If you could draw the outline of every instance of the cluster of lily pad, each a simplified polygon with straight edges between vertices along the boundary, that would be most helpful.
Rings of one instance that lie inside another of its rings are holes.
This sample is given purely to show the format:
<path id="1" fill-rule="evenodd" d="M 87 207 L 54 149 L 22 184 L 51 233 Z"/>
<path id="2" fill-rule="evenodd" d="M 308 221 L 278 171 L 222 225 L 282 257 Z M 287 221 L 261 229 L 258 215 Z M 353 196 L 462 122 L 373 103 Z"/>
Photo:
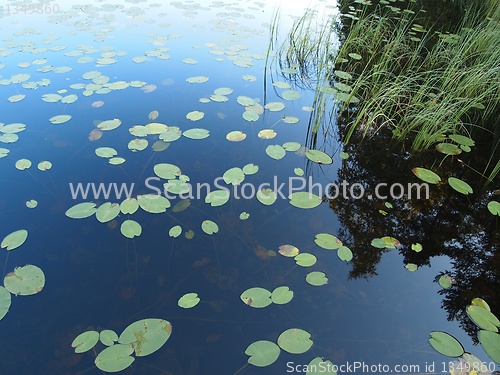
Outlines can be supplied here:
<path id="1" fill-rule="evenodd" d="M 500 326 L 500 321 L 492 312 L 487 302 L 480 298 L 474 298 L 469 306 L 467 306 L 467 313 L 469 317 L 475 324 L 479 328 L 478 337 L 479 342 L 484 350 L 489 356 L 493 360 L 497 363 L 500 363 L 500 336 L 498 333 Z M 434 349 L 445 356 L 452 357 L 461 357 L 459 361 L 467 362 L 469 370 L 474 371 L 478 374 L 487 373 L 491 373 L 493 369 L 485 368 L 484 362 L 469 353 L 466 353 L 461 343 L 455 337 L 445 332 L 439 331 L 435 331 L 430 334 L 429 342 Z"/>
<path id="2" fill-rule="evenodd" d="M 4 286 L 0 286 L 0 320 L 4 318 L 11 306 L 11 294 L 18 296 L 27 296 L 39 293 L 43 288 L 45 284 L 45 276 L 42 270 L 38 267 L 33 265 L 28 264 L 21 267 L 15 267 L 14 271 L 7 273 L 4 278 Z M 4 238 L 0 244 L 0 248 L 3 248 L 9 251 L 16 249 L 22 245 L 26 240 L 28 236 L 28 230 L 22 229 L 11 233 Z"/>

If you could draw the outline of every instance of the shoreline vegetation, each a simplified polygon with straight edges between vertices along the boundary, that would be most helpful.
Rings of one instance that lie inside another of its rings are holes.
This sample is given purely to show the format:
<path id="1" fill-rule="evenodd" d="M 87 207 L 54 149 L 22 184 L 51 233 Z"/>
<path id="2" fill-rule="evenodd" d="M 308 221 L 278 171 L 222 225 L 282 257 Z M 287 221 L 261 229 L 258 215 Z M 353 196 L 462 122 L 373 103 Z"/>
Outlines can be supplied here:
<path id="1" fill-rule="evenodd" d="M 463 152 L 470 152 L 477 139 L 486 139 L 489 144 L 487 149 L 481 148 L 485 161 L 482 175 L 491 183 L 500 171 L 498 156 L 500 144 L 500 9 L 493 1 L 465 0 L 453 1 L 453 11 L 459 15 L 458 23 L 439 26 L 428 19 L 424 8 L 415 1 L 407 3 L 382 0 L 375 4 L 365 0 L 357 0 L 347 3 L 341 1 L 341 15 L 318 22 L 316 10 L 310 10 L 295 22 L 285 41 L 276 53 L 281 68 L 291 67 L 297 69 L 299 78 L 294 78 L 297 83 L 306 82 L 314 89 L 315 95 L 309 126 L 310 141 L 314 142 L 318 134 L 326 135 L 333 132 L 332 123 L 344 128 L 343 143 L 374 136 L 382 132 L 412 152 L 417 153 L 433 148 L 445 155 L 457 155 Z M 276 43 L 277 24 L 272 23 L 272 40 Z M 336 33 L 341 36 L 339 41 L 333 37 Z"/>

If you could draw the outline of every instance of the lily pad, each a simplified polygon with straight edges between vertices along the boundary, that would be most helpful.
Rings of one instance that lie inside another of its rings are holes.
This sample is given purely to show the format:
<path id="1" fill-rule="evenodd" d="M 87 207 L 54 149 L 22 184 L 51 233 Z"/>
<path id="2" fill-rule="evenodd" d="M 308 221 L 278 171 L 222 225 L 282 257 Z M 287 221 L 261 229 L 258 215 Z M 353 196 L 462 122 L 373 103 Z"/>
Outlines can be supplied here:
<path id="1" fill-rule="evenodd" d="M 183 135 L 188 138 L 198 140 L 207 138 L 210 134 L 209 130 L 198 128 L 194 128 L 183 132 Z"/>
<path id="2" fill-rule="evenodd" d="M 203 118 L 204 116 L 204 112 L 196 111 L 191 111 L 193 112 L 189 112 L 186 116 L 186 118 L 192 121 L 197 121 Z"/>
<path id="3" fill-rule="evenodd" d="M 107 372 L 118 372 L 123 370 L 127 368 L 134 362 L 135 358 L 130 355 L 135 351 L 133 347 L 129 345 L 116 344 L 105 349 L 96 357 L 95 361 L 95 365 L 101 370 Z"/>
<path id="4" fill-rule="evenodd" d="M 486 330 L 494 332 L 498 332 L 498 327 L 500 327 L 500 322 L 496 316 L 488 310 L 480 306 L 469 305 L 467 308 L 467 312 L 472 321 L 480 328 Z"/>
<path id="5" fill-rule="evenodd" d="M 259 202 L 265 205 L 271 205 L 276 202 L 277 198 L 276 194 L 272 189 L 268 188 L 264 188 L 257 191 L 256 197 Z"/>
<path id="6" fill-rule="evenodd" d="M 32 199 L 32 200 L 27 201 L 26 203 L 26 207 L 30 208 L 32 209 L 37 207 L 38 206 L 38 202 L 37 201 Z"/>
<path id="7" fill-rule="evenodd" d="M 11 293 L 6 289 L 2 286 L 0 286 L 0 320 L 2 320 L 5 316 L 9 310 L 11 305 Z"/>
<path id="8" fill-rule="evenodd" d="M 225 204 L 229 200 L 230 196 L 230 194 L 228 190 L 214 190 L 209 193 L 205 198 L 205 203 L 208 203 L 213 207 L 221 206 Z"/>
<path id="9" fill-rule="evenodd" d="M 195 306 L 200 302 L 200 298 L 199 298 L 197 293 L 188 293 L 184 295 L 178 300 L 178 306 L 182 308 L 191 308 Z"/>
<path id="10" fill-rule="evenodd" d="M 497 363 L 500 363 L 500 335 L 491 331 L 481 330 L 478 335 L 479 341 L 485 351 L 489 356 L 493 360 Z"/>
<path id="11" fill-rule="evenodd" d="M 441 181 L 441 178 L 435 173 L 427 169 L 419 167 L 416 167 L 412 169 L 413 174 L 425 182 L 433 184 L 436 184 Z"/>
<path id="12" fill-rule="evenodd" d="M 320 286 L 324 285 L 328 283 L 328 279 L 325 273 L 317 271 L 313 271 L 306 275 L 306 282 L 314 286 Z"/>
<path id="13" fill-rule="evenodd" d="M 11 294 L 24 296 L 37 294 L 42 290 L 45 284 L 45 275 L 41 269 L 33 265 L 26 265 L 22 267 L 16 267 L 14 271 L 7 274 L 4 279 L 4 286 Z"/>
<path id="14" fill-rule="evenodd" d="M 140 236 L 142 232 L 142 228 L 139 223 L 133 220 L 127 220 L 122 223 L 122 224 L 120 228 L 121 232 L 125 237 L 129 238 L 133 238 L 137 236 Z"/>
<path id="15" fill-rule="evenodd" d="M 250 214 L 246 212 L 242 212 L 239 216 L 240 220 L 247 220 L 249 218 Z"/>
<path id="16" fill-rule="evenodd" d="M 249 289 L 245 291 L 240 295 L 240 299 L 249 306 L 256 308 L 263 308 L 268 306 L 272 303 L 271 296 L 271 292 L 263 288 L 258 287 L 254 287 Z"/>
<path id="17" fill-rule="evenodd" d="M 290 290 L 288 286 L 282 286 L 275 289 L 274 289 L 271 295 L 271 299 L 273 303 L 278 304 L 286 304 L 290 302 L 293 298 L 294 294 L 294 292 Z"/>
<path id="18" fill-rule="evenodd" d="M 113 148 L 109 147 L 100 147 L 95 150 L 95 154 L 100 157 L 105 158 L 111 158 L 117 155 L 117 151 Z"/>
<path id="19" fill-rule="evenodd" d="M 281 245 L 278 252 L 282 255 L 286 257 L 296 257 L 300 252 L 300 250 L 296 247 L 292 245 L 287 244 L 285 245 Z"/>
<path id="20" fill-rule="evenodd" d="M 287 142 L 282 145 L 283 149 L 284 149 L 289 152 L 295 152 L 299 150 L 301 146 L 300 143 L 296 142 Z"/>
<path id="21" fill-rule="evenodd" d="M 226 135 L 226 139 L 233 142 L 238 142 L 242 141 L 246 138 L 246 134 L 240 131 L 231 131 Z"/>
<path id="22" fill-rule="evenodd" d="M 268 145 L 266 149 L 266 154 L 272 158 L 276 160 L 280 160 L 281 159 L 286 155 L 286 151 L 285 150 L 282 146 L 278 145 Z"/>
<path id="23" fill-rule="evenodd" d="M 252 175 L 258 172 L 259 168 L 257 165 L 251 163 L 246 165 L 245 165 L 242 170 L 245 175 Z"/>
<path id="24" fill-rule="evenodd" d="M 107 346 L 111 346 L 115 344 L 114 343 L 118 341 L 118 336 L 115 331 L 109 330 L 102 330 L 99 335 L 99 339 L 103 344 Z"/>
<path id="25" fill-rule="evenodd" d="M 472 194 L 473 190 L 471 186 L 465 182 L 457 178 L 451 177 L 449 178 L 448 179 L 448 184 L 456 191 L 465 195 Z"/>
<path id="26" fill-rule="evenodd" d="M 333 162 L 332 158 L 327 154 L 321 151 L 317 150 L 308 150 L 306 153 L 306 157 L 310 160 L 319 164 L 332 164 Z"/>
<path id="27" fill-rule="evenodd" d="M 32 163 L 30 160 L 26 159 L 19 159 L 15 164 L 16 169 L 21 170 L 25 170 L 30 168 L 32 164 Z"/>
<path id="28" fill-rule="evenodd" d="M 70 120 L 73 117 L 70 115 L 58 115 L 50 118 L 49 121 L 53 124 L 61 124 L 66 122 Z"/>
<path id="29" fill-rule="evenodd" d="M 211 235 L 214 233 L 217 233 L 219 229 L 217 224 L 214 222 L 210 220 L 204 220 L 201 225 L 202 229 L 206 234 Z"/>
<path id="30" fill-rule="evenodd" d="M 500 216 L 500 202 L 496 201 L 493 200 L 488 203 L 487 207 L 489 211 L 492 215 L 495 215 Z"/>
<path id="31" fill-rule="evenodd" d="M 304 353 L 309 350 L 313 346 L 313 341 L 309 338 L 311 337 L 310 333 L 304 330 L 297 328 L 293 328 L 282 332 L 278 338 L 277 342 L 280 348 L 292 354 L 300 354 Z"/>
<path id="32" fill-rule="evenodd" d="M 333 250 L 338 249 L 343 246 L 342 241 L 340 241 L 337 237 L 330 234 L 324 233 L 320 233 L 315 236 L 315 238 L 314 242 L 319 246 L 325 249 L 329 250 Z"/>
<path id="33" fill-rule="evenodd" d="M 338 250 L 337 254 L 340 260 L 341 259 L 343 261 L 351 261 L 353 257 L 353 253 L 352 252 L 349 248 L 345 246 L 341 246 Z"/>
<path id="34" fill-rule="evenodd" d="M 289 197 L 291 205 L 298 208 L 308 209 L 313 208 L 319 206 L 322 202 L 322 198 L 312 193 L 306 192 L 294 192 Z"/>
<path id="35" fill-rule="evenodd" d="M 264 367 L 268 366 L 272 364 L 276 361 L 279 356 L 281 351 L 279 347 L 275 343 L 268 341 L 264 340 L 260 340 L 253 343 L 249 345 L 245 351 L 245 354 L 249 356 L 248 363 L 258 367 Z"/>
<path id="36" fill-rule="evenodd" d="M 70 218 L 76 219 L 80 219 L 89 217 L 93 215 L 98 210 L 95 208 L 97 204 L 90 202 L 84 202 L 75 205 L 68 209 L 65 213 L 66 216 Z"/>
<path id="37" fill-rule="evenodd" d="M 121 202 L 120 207 L 120 211 L 124 214 L 132 214 L 136 212 L 139 206 L 138 203 L 137 199 L 133 198 L 128 198 Z"/>
<path id="38" fill-rule="evenodd" d="M 405 265 L 405 267 L 408 271 L 413 272 L 415 272 L 418 268 L 419 267 L 415 264 L 413 263 L 409 263 Z"/>
<path id="39" fill-rule="evenodd" d="M 307 253 L 299 253 L 294 259 L 296 262 L 296 264 L 302 267 L 309 267 L 313 265 L 317 262 L 317 258 L 313 254 Z"/>
<path id="40" fill-rule="evenodd" d="M 177 166 L 172 164 L 166 163 L 159 163 L 161 164 L 156 164 L 153 169 L 155 174 L 159 177 L 165 179 L 169 180 L 170 179 L 174 179 L 182 174 L 181 169 Z"/>
<path id="41" fill-rule="evenodd" d="M 318 374 L 327 375 L 337 375 L 336 366 L 334 366 L 332 362 L 328 360 L 326 361 L 321 357 L 315 357 L 307 366 L 307 370 L 306 375 L 320 375 Z"/>
<path id="42" fill-rule="evenodd" d="M 416 252 L 421 252 L 423 249 L 422 245 L 420 243 L 416 243 L 411 245 L 411 249 Z"/>
<path id="43" fill-rule="evenodd" d="M 52 163 L 49 161 L 43 161 L 38 164 L 38 169 L 41 171 L 46 171 L 52 168 Z"/>
<path id="44" fill-rule="evenodd" d="M 161 195 L 157 194 L 146 194 L 142 195 L 138 195 L 137 200 L 140 207 L 145 211 L 151 213 L 161 213 L 165 212 L 167 208 L 171 207 L 170 201 L 165 197 Z"/>
<path id="45" fill-rule="evenodd" d="M 107 202 L 99 206 L 96 212 L 96 217 L 99 222 L 104 223 L 108 222 L 116 218 L 120 212 L 120 205 L 116 203 Z"/>
<path id="46" fill-rule="evenodd" d="M 75 349 L 75 353 L 83 353 L 88 351 L 95 347 L 95 346 L 99 340 L 99 333 L 96 331 L 86 331 L 75 338 L 72 343 L 71 346 Z"/>
<path id="47" fill-rule="evenodd" d="M 259 130 L 258 136 L 259 138 L 264 139 L 271 139 L 275 137 L 276 137 L 277 133 L 272 129 L 264 129 L 260 131 Z"/>
<path id="48" fill-rule="evenodd" d="M 265 105 L 264 108 L 272 112 L 277 112 L 282 110 L 285 108 L 285 104 L 281 102 L 270 102 Z"/>
<path id="49" fill-rule="evenodd" d="M 226 184 L 239 185 L 245 178 L 245 174 L 242 169 L 237 167 L 233 167 L 228 170 L 223 174 L 223 178 Z"/>
<path id="50" fill-rule="evenodd" d="M 256 113 L 255 112 L 246 110 L 242 115 L 243 118 L 247 121 L 251 122 L 255 122 L 259 119 L 259 115 Z"/>
<path id="51" fill-rule="evenodd" d="M 131 345 L 135 351 L 136 356 L 146 356 L 160 349 L 170 337 L 172 330 L 172 326 L 170 322 L 162 319 L 151 318 L 149 319 L 144 319 L 133 323 L 126 328 L 119 337 L 119 343 L 124 344 L 131 344 Z"/>
<path id="52" fill-rule="evenodd" d="M 439 331 L 434 331 L 430 333 L 429 342 L 433 348 L 441 354 L 450 357 L 458 357 L 464 354 L 464 349 L 462 345 L 456 338 L 452 336 L 447 333 Z"/>
<path id="53" fill-rule="evenodd" d="M 475 144 L 474 140 L 468 137 L 456 134 L 451 134 L 453 135 L 449 135 L 448 138 L 461 145 L 467 146 L 469 147 L 473 147 Z"/>
<path id="54" fill-rule="evenodd" d="M 448 155 L 457 155 L 461 153 L 462 151 L 458 145 L 450 143 L 441 143 L 436 145 L 436 150 L 441 153 Z"/>
<path id="55" fill-rule="evenodd" d="M 97 126 L 99 129 L 108 131 L 113 130 L 117 128 L 122 124 L 121 120 L 115 118 L 115 119 L 103 121 L 98 124 Z"/>
<path id="56" fill-rule="evenodd" d="M 19 247 L 25 242 L 28 236 L 28 231 L 23 229 L 22 230 L 18 230 L 7 235 L 2 241 L 0 245 L 1 248 L 5 248 L 10 251 Z"/>
<path id="57" fill-rule="evenodd" d="M 173 227 L 169 230 L 169 236 L 175 238 L 177 238 L 182 232 L 182 228 L 178 225 L 177 225 Z"/>

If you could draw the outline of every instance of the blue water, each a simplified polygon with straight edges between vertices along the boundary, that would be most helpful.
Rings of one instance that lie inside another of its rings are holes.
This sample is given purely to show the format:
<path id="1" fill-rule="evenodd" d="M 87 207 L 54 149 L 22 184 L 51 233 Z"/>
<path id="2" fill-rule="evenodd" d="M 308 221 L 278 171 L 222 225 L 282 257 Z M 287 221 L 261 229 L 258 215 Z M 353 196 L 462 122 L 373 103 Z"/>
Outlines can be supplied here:
<path id="1" fill-rule="evenodd" d="M 153 166 L 159 163 L 174 163 L 196 183 L 211 182 L 230 168 L 255 163 L 260 171 L 244 180 L 257 185 L 277 178 L 284 182 L 298 166 L 322 184 L 334 180 L 340 164 L 338 153 L 343 146 L 332 140 L 317 145 L 333 155 L 334 165 L 320 166 L 291 151 L 279 162 L 265 155 L 266 146 L 292 141 L 305 145 L 309 113 L 301 109 L 312 104 L 313 92 L 303 91 L 300 100 L 284 101 L 267 77 L 266 101 L 283 101 L 287 108 L 280 112 L 265 111 L 257 122 L 246 122 L 241 116 L 245 109 L 235 101 L 239 94 L 264 100 L 264 59 L 253 59 L 253 67 L 243 68 L 209 53 L 207 43 L 222 45 L 245 44 L 250 52 L 265 57 L 272 7 L 249 2 L 236 4 L 255 18 L 234 17 L 231 22 L 251 27 L 240 41 L 228 32 L 214 32 L 213 21 L 226 22 L 229 5 L 208 7 L 191 18 L 171 5 L 161 6 L 166 18 L 152 6 L 141 19 L 130 19 L 119 13 L 110 27 L 104 19 L 93 21 L 93 30 L 114 27 L 104 42 L 95 41 L 95 35 L 80 30 L 68 35 L 76 26 L 47 23 L 48 17 L 37 19 L 33 25 L 42 35 L 13 37 L 19 43 L 29 40 L 44 48 L 43 39 L 53 33 L 61 38 L 48 45 L 68 45 L 64 51 L 35 54 L 19 51 L 19 45 L 9 47 L 6 38 L 28 26 L 20 14 L 15 20 L 4 15 L 0 28 L 9 56 L 0 57 L 2 80 L 19 73 L 31 73 L 30 82 L 49 77 L 51 85 L 28 91 L 19 85 L 0 86 L 1 122 L 27 124 L 16 143 L 0 145 L 11 152 L 0 160 L 0 182 L 1 238 L 21 227 L 29 232 L 28 241 L 8 254 L 2 249 L 0 263 L 7 274 L 17 266 L 34 263 L 44 271 L 47 281 L 41 293 L 31 296 L 13 296 L 10 310 L 0 322 L 0 374 L 100 374 L 93 362 L 102 345 L 87 353 L 75 354 L 70 344 L 76 336 L 87 330 L 111 329 L 119 333 L 135 320 L 160 317 L 173 323 L 172 337 L 153 355 L 138 358 L 123 374 L 281 374 L 320 355 L 338 365 L 357 362 L 373 365 L 420 365 L 423 374 L 425 364 L 435 363 L 437 373 L 446 367 L 447 358 L 436 353 L 427 342 L 430 331 L 443 330 L 452 334 L 479 357 L 489 359 L 454 322 L 447 322 L 434 276 L 450 266 L 446 258 L 433 259 L 431 267 L 423 267 L 415 273 L 408 272 L 396 250 L 383 255 L 376 278 L 348 280 L 349 264 L 313 243 L 316 233 L 338 234 L 341 224 L 326 202 L 311 211 L 292 207 L 287 198 L 267 207 L 255 200 L 231 200 L 222 207 L 213 207 L 195 198 L 188 209 L 180 213 L 152 214 L 139 210 L 129 217 L 142 224 L 142 236 L 127 240 L 120 232 L 120 225 L 129 216 L 121 214 L 112 225 L 100 224 L 94 217 L 78 220 L 67 218 L 64 211 L 82 201 L 106 202 L 104 198 L 72 200 L 69 183 L 135 183 L 136 194 L 151 193 L 143 182 L 154 175 Z M 200 127 L 211 131 L 207 140 L 178 139 L 160 153 L 150 149 L 158 136 L 146 136 L 150 144 L 145 151 L 131 152 L 126 146 L 133 137 L 127 129 L 148 123 L 148 113 L 159 110 L 158 122 L 186 129 Z M 275 342 L 280 333 L 290 328 L 302 328 L 310 333 L 315 344 L 310 351 L 296 356 L 282 351 L 276 363 L 261 369 L 247 364 L 246 348 L 257 339 Z M 82 96 L 82 91 L 69 88 L 71 84 L 88 82 L 81 74 L 95 69 L 115 80 L 141 80 L 158 87 L 151 94 L 132 87 L 102 95 Z M 238 298 L 245 289 L 258 286 L 271 290 L 284 284 L 295 292 L 292 302 L 254 310 Z M 108 46 L 129 52 L 112 65 L 79 64 L 64 54 L 80 45 Z M 295 266 L 293 259 L 277 256 L 261 260 L 254 251 L 260 246 L 276 252 L 282 244 L 292 244 L 319 257 L 316 265 L 307 269 Z M 170 33 L 182 33 L 182 38 L 165 38 L 170 60 L 151 58 L 141 64 L 132 63 L 132 58 L 155 48 L 148 33 L 166 36 Z M 93 143 L 87 138 L 96 120 L 106 120 L 119 117 L 123 124 Z M 73 71 L 63 74 L 37 72 L 38 64 L 22 69 L 16 64 L 45 57 L 52 66 L 71 66 Z M 64 88 L 80 97 L 74 104 L 44 103 L 41 96 Z M 127 162 L 115 167 L 95 155 L 96 147 L 114 147 Z M 220 86 L 234 89 L 227 103 L 200 103 L 198 98 L 210 96 Z M 324 271 L 330 280 L 326 286 L 314 287 L 304 282 L 307 272 Z M 202 302 L 190 310 L 177 307 L 178 298 L 189 292 L 197 292 Z M 195 232 L 194 239 L 168 237 L 168 231 L 174 224 Z M 211 237 L 200 230 L 202 220 L 214 220 L 221 230 Z M 224 136 L 234 129 L 248 134 L 243 142 L 229 143 Z M 71 121 L 53 126 L 47 119 L 58 114 L 72 114 Z M 271 126 L 278 134 L 273 140 L 258 139 L 257 132 Z M 13 166 L 22 157 L 30 159 L 34 166 L 23 172 Z M 184 117 L 192 110 L 204 111 L 206 117 L 194 123 Z M 204 84 L 188 84 L 185 79 L 200 74 L 211 78 Z M 35 167 L 41 159 L 53 162 L 52 169 L 43 173 Z M 299 124 L 286 124 L 279 120 L 283 114 L 301 118 Z M 27 95 L 20 103 L 8 103 L 7 98 L 20 92 Z M 24 202 L 36 198 L 39 207 L 27 209 Z M 199 60 L 197 65 L 187 65 L 180 60 L 189 57 Z M 257 76 L 255 83 L 242 80 L 244 73 Z M 251 213 L 247 221 L 238 219 L 242 211 Z M 99 109 L 90 106 L 97 99 L 105 102 Z M 172 24 L 168 29 L 157 27 L 162 21 Z M 157 17 L 157 23 L 143 22 Z"/>

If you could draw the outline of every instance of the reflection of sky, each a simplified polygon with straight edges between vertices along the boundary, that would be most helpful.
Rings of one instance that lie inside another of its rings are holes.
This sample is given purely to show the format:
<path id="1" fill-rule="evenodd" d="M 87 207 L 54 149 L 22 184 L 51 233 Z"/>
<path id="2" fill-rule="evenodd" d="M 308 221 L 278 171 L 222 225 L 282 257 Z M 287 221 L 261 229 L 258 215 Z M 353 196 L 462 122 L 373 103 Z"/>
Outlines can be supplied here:
<path id="1" fill-rule="evenodd" d="M 337 234 L 339 223 L 325 203 L 316 210 L 298 210 L 282 199 L 268 207 L 254 201 L 233 200 L 221 208 L 211 208 L 202 201 L 194 201 L 190 209 L 172 216 L 154 215 L 139 212 L 132 217 L 143 225 L 143 236 L 127 241 L 118 231 L 93 219 L 69 220 L 63 214 L 71 204 L 68 182 L 134 182 L 141 186 L 143 179 L 153 175 L 153 165 L 162 162 L 175 163 L 196 183 L 211 181 L 232 167 L 254 162 L 261 168 L 255 176 L 247 176 L 245 182 L 262 183 L 277 175 L 284 181 L 297 166 L 306 170 L 306 158 L 290 153 L 281 161 L 272 160 L 264 153 L 267 145 L 295 141 L 304 144 L 308 113 L 300 108 L 311 105 L 313 93 L 303 92 L 299 101 L 287 102 L 285 112 L 265 113 L 257 123 L 247 123 L 241 116 L 244 108 L 235 102 L 238 94 L 263 99 L 263 60 L 255 60 L 252 68 L 238 68 L 225 58 L 220 63 L 203 43 L 246 44 L 249 52 L 265 55 L 272 5 L 266 2 L 265 10 L 248 10 L 244 14 L 265 15 L 256 19 L 239 18 L 233 22 L 262 32 L 234 41 L 225 33 L 211 30 L 216 13 L 226 11 L 224 7 L 187 16 L 184 10 L 170 9 L 164 20 L 172 25 L 164 29 L 143 21 L 154 16 L 155 7 L 135 21 L 120 14 L 112 24 L 115 29 L 104 42 L 95 42 L 91 33 L 67 34 L 64 26 L 44 26 L 42 18 L 4 18 L 0 27 L 2 38 L 25 27 L 42 28 L 44 35 L 18 38 L 40 42 L 52 32 L 61 37 L 53 45 L 68 44 L 66 51 L 38 54 L 16 53 L 0 60 L 7 65 L 0 73 L 4 79 L 23 71 L 16 64 L 45 56 L 53 66 L 70 66 L 74 69 L 67 74 L 39 73 L 34 65 L 26 69 L 34 80 L 49 77 L 52 85 L 31 91 L 13 86 L 0 86 L 2 104 L 19 90 L 28 95 L 22 102 L 2 106 L 2 123 L 23 122 L 29 126 L 16 144 L 0 145 L 11 150 L 9 157 L 0 160 L 2 215 L 10 220 L 2 227 L 1 236 L 22 227 L 30 232 L 26 245 L 10 254 L 6 269 L 26 263 L 39 265 L 47 275 L 47 286 L 38 296 L 13 298 L 11 310 L 0 324 L 0 337 L 10 337 L 9 343 L 0 340 L 0 359 L 6 374 L 17 373 L 64 373 L 77 370 L 98 373 L 93 367 L 92 354 L 71 356 L 70 340 L 86 329 L 122 329 L 135 320 L 157 315 L 169 319 L 174 325 L 172 337 L 159 354 L 136 360 L 137 373 L 234 373 L 246 363 L 245 347 L 257 339 L 275 340 L 284 329 L 296 327 L 309 330 L 315 343 L 312 351 L 295 357 L 283 352 L 275 365 L 265 369 L 246 368 L 244 374 L 284 374 L 287 361 L 305 364 L 318 354 L 339 363 L 362 361 L 372 364 L 420 364 L 447 361 L 427 344 L 428 332 L 441 329 L 456 335 L 468 350 L 473 349 L 469 338 L 446 319 L 433 277 L 448 266 L 446 259 L 433 260 L 433 266 L 410 274 L 394 251 L 385 255 L 377 270 L 380 275 L 369 280 L 345 281 L 350 266 L 338 260 L 336 254 L 314 246 L 314 235 L 321 232 Z M 161 154 L 147 150 L 133 154 L 127 147 L 130 126 L 149 123 L 147 116 L 152 109 L 161 112 L 157 121 L 187 129 L 195 126 L 210 129 L 211 136 L 202 142 L 180 138 Z M 96 69 L 115 80 L 139 80 L 158 85 L 154 92 L 147 94 L 137 88 L 86 97 L 76 90 L 80 100 L 70 105 L 41 102 L 41 96 L 83 81 L 82 73 Z M 308 271 L 294 266 L 293 260 L 278 256 L 269 260 L 259 259 L 253 251 L 260 246 L 274 250 L 288 242 L 319 257 L 313 269 L 327 273 L 330 284 L 316 289 L 303 282 Z M 287 284 L 296 294 L 291 304 L 255 310 L 243 305 L 238 296 L 246 289 L 257 285 L 270 289 Z M 75 64 L 75 57 L 62 56 L 79 44 L 102 45 L 129 52 L 111 66 L 97 67 L 93 64 Z M 165 35 L 178 32 L 184 37 L 166 40 L 170 60 L 149 59 L 144 64 L 134 64 L 131 59 L 156 48 L 147 32 Z M 87 138 L 95 120 L 116 118 L 123 120 L 122 126 L 93 144 Z M 109 166 L 105 160 L 94 157 L 95 147 L 112 146 L 128 161 L 121 167 Z M 197 291 L 204 302 L 192 310 L 180 311 L 175 302 L 183 293 Z M 199 97 L 207 97 L 218 87 L 234 88 L 228 103 L 199 103 Z M 334 180 L 338 157 L 332 166 L 311 168 L 316 182 Z M 177 223 L 196 232 L 194 240 L 168 238 L 168 229 Z M 220 224 L 220 233 L 210 238 L 199 230 L 199 223 L 208 218 Z M 301 11 L 303 1 L 282 3 L 283 23 L 291 21 L 289 14 Z M 227 142 L 224 135 L 233 129 L 247 132 L 247 139 L 240 143 Z M 65 112 L 74 115 L 68 124 L 51 126 L 46 119 Z M 12 167 L 17 159 L 30 158 L 35 164 L 26 174 Z M 268 141 L 256 138 L 259 130 L 269 127 L 277 131 L 277 137 Z M 184 79 L 198 75 L 210 76 L 208 83 L 190 86 Z M 195 124 L 184 117 L 191 110 L 205 111 L 205 117 Z M 39 160 L 51 160 L 55 167 L 45 174 L 35 169 Z M 290 125 L 279 121 L 282 114 L 300 117 L 300 124 Z M 281 101 L 273 87 L 267 86 L 267 101 Z M 27 211 L 24 201 L 37 198 L 40 207 Z M 192 263 L 208 257 L 209 265 L 197 269 Z M 200 63 L 190 66 L 180 61 L 189 56 Z M 243 210 L 251 213 L 246 223 L 237 218 Z M 255 74 L 257 82 L 243 81 L 243 74 Z M 106 102 L 102 108 L 92 108 L 90 104 L 98 99 Z M 107 23 L 93 26 L 94 30 L 106 30 Z M 68 10 L 73 2 L 67 1 L 60 7 Z M 145 4 L 122 3 L 128 8 Z M 20 22 L 11 28 L 5 26 L 10 22 Z"/>

